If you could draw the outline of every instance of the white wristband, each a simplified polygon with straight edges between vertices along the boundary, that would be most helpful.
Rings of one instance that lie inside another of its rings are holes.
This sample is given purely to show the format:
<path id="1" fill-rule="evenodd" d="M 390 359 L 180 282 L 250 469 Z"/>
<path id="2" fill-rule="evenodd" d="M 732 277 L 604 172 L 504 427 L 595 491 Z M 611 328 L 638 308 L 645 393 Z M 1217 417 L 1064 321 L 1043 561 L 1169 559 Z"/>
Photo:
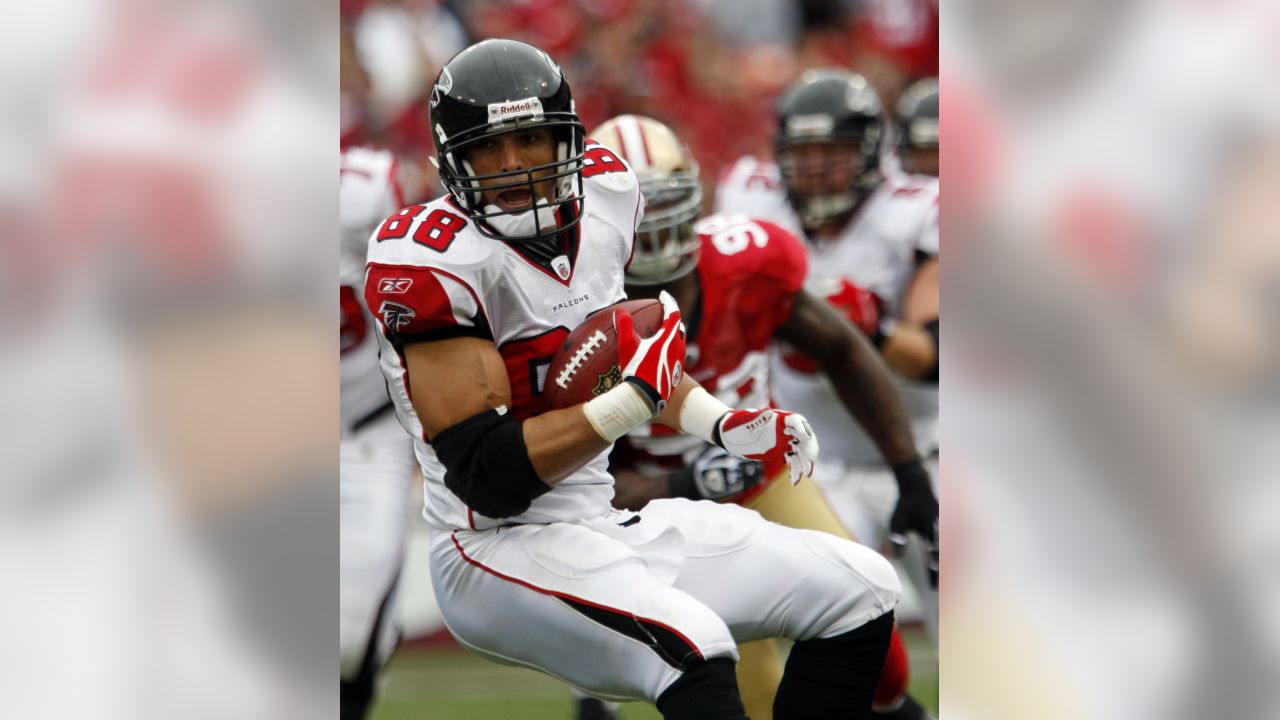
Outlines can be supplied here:
<path id="1" fill-rule="evenodd" d="M 711 444 L 717 444 L 714 439 L 716 426 L 720 419 L 732 409 L 709 393 L 702 387 L 696 387 L 686 395 L 679 414 L 679 424 L 682 431 L 700 438 Z"/>
<path id="2" fill-rule="evenodd" d="M 609 391 L 583 404 L 584 413 L 596 432 L 606 441 L 614 442 L 634 429 L 653 419 L 653 407 L 643 395 L 641 390 L 629 382 L 621 382 Z"/>

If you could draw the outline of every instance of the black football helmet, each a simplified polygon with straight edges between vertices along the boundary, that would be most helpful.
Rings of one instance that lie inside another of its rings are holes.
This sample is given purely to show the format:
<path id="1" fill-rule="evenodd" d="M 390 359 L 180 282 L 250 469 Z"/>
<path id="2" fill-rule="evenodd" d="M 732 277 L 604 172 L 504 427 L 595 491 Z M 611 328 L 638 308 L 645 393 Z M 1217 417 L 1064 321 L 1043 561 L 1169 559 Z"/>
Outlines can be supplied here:
<path id="1" fill-rule="evenodd" d="M 860 200 L 881 182 L 880 153 L 885 126 L 881 101 L 867 80 L 860 75 L 841 69 L 819 69 L 805 72 L 798 81 L 784 92 L 779 102 L 779 126 L 775 142 L 775 150 L 788 198 L 806 229 L 811 230 L 853 211 Z M 809 179 L 815 175 L 830 177 L 837 166 L 842 169 L 834 175 L 847 177 L 839 186 L 817 187 Z M 817 166 L 802 157 L 798 149 L 813 145 L 821 146 L 823 163 Z"/>
<path id="2" fill-rule="evenodd" d="M 908 86 L 901 96 L 897 106 L 897 116 L 902 134 L 902 145 L 909 148 L 936 149 L 939 145 L 939 87 L 937 78 L 926 78 L 915 82 Z"/>
<path id="3" fill-rule="evenodd" d="M 482 234 L 507 241 L 527 241 L 543 238 L 578 224 L 583 214 L 582 174 L 585 132 L 576 112 L 569 85 L 558 65 L 543 51 L 524 43 L 507 39 L 489 39 L 468 47 L 450 60 L 441 70 L 432 92 L 430 116 L 442 183 L 474 220 Z M 556 143 L 556 159 L 550 163 L 519 170 L 482 176 L 474 174 L 467 159 L 467 149 L 480 140 L 533 127 L 551 129 Z M 497 184 L 484 186 L 486 190 L 528 189 L 534 199 L 534 209 L 507 212 L 494 205 L 481 208 L 480 180 L 503 180 Z M 531 213 L 530 233 L 514 234 L 494 228 L 501 216 L 520 216 Z M 554 198 L 539 200 L 534 182 L 553 179 Z M 551 174 L 535 178 L 534 174 L 547 171 Z"/>

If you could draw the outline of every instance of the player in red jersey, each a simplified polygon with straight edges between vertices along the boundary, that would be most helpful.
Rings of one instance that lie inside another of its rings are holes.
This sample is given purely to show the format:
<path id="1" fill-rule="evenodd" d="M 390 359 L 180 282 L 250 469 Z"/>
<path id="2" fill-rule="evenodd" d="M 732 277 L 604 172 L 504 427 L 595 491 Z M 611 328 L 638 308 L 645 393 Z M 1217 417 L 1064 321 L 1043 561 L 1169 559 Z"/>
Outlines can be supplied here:
<path id="1" fill-rule="evenodd" d="M 654 297 L 668 291 L 685 311 L 687 335 L 686 372 L 724 403 L 735 408 L 771 406 L 768 349 L 775 340 L 783 340 L 812 357 L 832 382 L 843 405 L 875 439 L 888 464 L 920 463 L 902 402 L 880 354 L 850 322 L 826 302 L 802 288 L 808 268 L 805 248 L 795 236 L 777 225 L 740 216 L 712 216 L 695 223 L 702 209 L 696 162 L 670 129 L 651 118 L 626 115 L 611 120 L 591 133 L 591 138 L 621 155 L 637 172 L 647 204 L 626 278 L 628 297 Z M 782 525 L 850 537 L 813 483 L 779 483 L 783 468 L 739 460 L 694 438 L 656 424 L 635 429 L 615 451 L 611 467 L 618 479 L 617 505 L 635 509 L 661 497 L 702 498 L 739 503 Z M 771 718 L 774 693 L 782 674 L 782 665 L 772 640 L 742 647 L 739 674 L 745 708 L 754 720 Z M 921 717 L 923 712 L 914 701 L 904 702 L 907 670 L 901 639 L 896 636 L 876 704 L 892 717 Z M 937 504 L 926 485 L 921 502 Z"/>
<path id="2" fill-rule="evenodd" d="M 779 99 L 774 162 L 744 157 L 724 177 L 715 191 L 717 212 L 747 212 L 785 227 L 805 241 L 810 261 L 806 288 L 868 327 L 888 365 L 898 373 L 895 379 L 910 414 L 917 445 L 936 472 L 938 453 L 938 340 L 940 336 L 940 284 L 939 179 L 895 171 L 882 149 L 887 121 L 882 103 L 867 79 L 842 69 L 809 70 Z M 824 464 L 815 479 L 848 527 L 874 548 L 887 541 L 900 556 L 921 600 L 925 625 L 936 643 L 938 551 L 935 528 L 920 526 L 924 508 L 904 506 L 903 483 L 933 483 L 934 477 L 921 477 L 887 465 L 873 440 L 854 422 L 837 398 L 832 384 L 802 352 L 775 353 L 771 367 L 775 396 L 782 406 L 799 409 L 824 434 Z M 915 530 L 922 542 L 909 539 L 907 530 Z M 874 294 L 871 302 L 865 302 L 864 291 Z"/>

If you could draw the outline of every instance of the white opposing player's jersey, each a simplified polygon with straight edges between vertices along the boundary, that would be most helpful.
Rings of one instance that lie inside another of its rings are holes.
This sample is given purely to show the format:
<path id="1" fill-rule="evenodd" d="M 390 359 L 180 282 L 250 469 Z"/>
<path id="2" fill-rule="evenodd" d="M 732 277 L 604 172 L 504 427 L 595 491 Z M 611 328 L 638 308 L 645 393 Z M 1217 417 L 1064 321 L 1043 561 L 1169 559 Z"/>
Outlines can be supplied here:
<path id="1" fill-rule="evenodd" d="M 365 298 L 376 316 L 382 353 L 382 367 L 401 423 L 415 440 L 415 450 L 426 474 L 426 520 L 437 528 L 482 528 L 504 523 L 542 523 L 595 517 L 609 511 L 614 489 L 606 451 L 532 503 L 527 512 L 500 521 L 482 517 L 445 487 L 445 470 L 424 435 L 423 428 L 411 402 L 411 390 L 402 353 L 405 343 L 466 335 L 493 340 L 502 357 L 511 383 L 514 415 L 519 421 L 542 412 L 542 392 L 552 357 L 568 335 L 590 313 L 625 299 L 623 280 L 643 206 L 635 175 L 623 162 L 602 146 L 587 146 L 588 165 L 584 171 L 584 216 L 560 246 L 564 253 L 544 266 L 521 252 L 517 243 L 506 243 L 483 235 L 451 196 L 407 208 L 387 219 L 369 239 Z M 449 382 L 448 378 L 419 380 L 412 389 L 428 393 L 434 382 Z"/>
<path id="2" fill-rule="evenodd" d="M 903 296 L 913 278 L 919 252 L 932 257 L 939 254 L 938 211 L 938 179 L 924 176 L 894 176 L 884 180 L 836 237 L 819 242 L 807 241 L 809 267 L 805 289 L 838 305 L 850 283 L 873 292 L 881 301 L 883 322 L 892 323 L 899 315 Z M 876 447 L 843 407 L 829 381 L 812 367 L 786 362 L 776 348 L 771 357 L 775 399 L 779 407 L 803 413 L 818 430 L 824 454 L 851 464 L 877 464 L 882 460 Z M 777 165 L 752 158 L 742 158 L 724 175 L 716 196 L 716 212 L 731 212 L 750 207 L 754 216 L 764 218 L 806 237 L 797 215 L 788 203 Z M 898 377 L 898 385 L 910 413 L 918 447 L 925 453 L 937 446 L 937 386 Z"/>
<path id="3" fill-rule="evenodd" d="M 802 240 L 805 235 L 799 220 L 787 200 L 779 169 L 775 163 L 761 160 L 751 156 L 744 156 L 738 160 L 727 170 L 722 172 L 716 189 L 715 215 L 740 215 L 772 222 L 784 228 Z"/>
<path id="4" fill-rule="evenodd" d="M 817 243 L 809 241 L 810 274 L 805 287 L 823 297 L 834 294 L 832 286 L 844 277 L 880 297 L 886 316 L 898 317 L 902 297 L 915 271 L 917 251 L 933 257 L 938 254 L 938 179 L 929 177 L 897 175 L 884 180 L 837 237 Z M 716 213 L 743 213 L 778 224 L 802 238 L 807 237 L 796 214 L 788 202 L 777 165 L 750 157 L 743 157 L 724 176 L 717 189 Z"/>
<path id="5" fill-rule="evenodd" d="M 382 220 L 402 206 L 403 202 L 396 175 L 396 160 L 389 151 L 357 147 L 344 152 L 341 160 L 339 207 L 340 248 L 339 269 L 341 325 L 340 355 L 341 419 L 344 431 L 349 430 L 356 422 L 383 407 L 390 401 L 378 362 L 378 346 L 373 319 L 363 300 L 365 254 L 369 234 Z"/>

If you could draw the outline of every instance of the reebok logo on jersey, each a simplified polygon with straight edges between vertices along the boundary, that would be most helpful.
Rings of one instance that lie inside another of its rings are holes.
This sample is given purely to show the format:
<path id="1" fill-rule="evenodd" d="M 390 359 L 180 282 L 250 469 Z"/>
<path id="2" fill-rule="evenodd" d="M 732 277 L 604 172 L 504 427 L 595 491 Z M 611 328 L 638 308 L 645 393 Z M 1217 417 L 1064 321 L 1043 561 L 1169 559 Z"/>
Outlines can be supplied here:
<path id="1" fill-rule="evenodd" d="M 383 278 L 380 282 L 378 292 L 385 294 L 403 294 L 407 292 L 414 281 L 410 278 Z"/>
<path id="2" fill-rule="evenodd" d="M 543 112 L 542 104 L 536 96 L 516 101 L 498 103 L 492 103 L 488 105 L 488 115 L 490 123 L 497 123 L 529 116 L 541 116 Z"/>
<path id="3" fill-rule="evenodd" d="M 416 315 L 414 310 L 403 305 L 389 301 L 384 301 L 378 311 L 383 318 L 386 327 L 393 330 L 397 330 L 410 322 Z"/>

